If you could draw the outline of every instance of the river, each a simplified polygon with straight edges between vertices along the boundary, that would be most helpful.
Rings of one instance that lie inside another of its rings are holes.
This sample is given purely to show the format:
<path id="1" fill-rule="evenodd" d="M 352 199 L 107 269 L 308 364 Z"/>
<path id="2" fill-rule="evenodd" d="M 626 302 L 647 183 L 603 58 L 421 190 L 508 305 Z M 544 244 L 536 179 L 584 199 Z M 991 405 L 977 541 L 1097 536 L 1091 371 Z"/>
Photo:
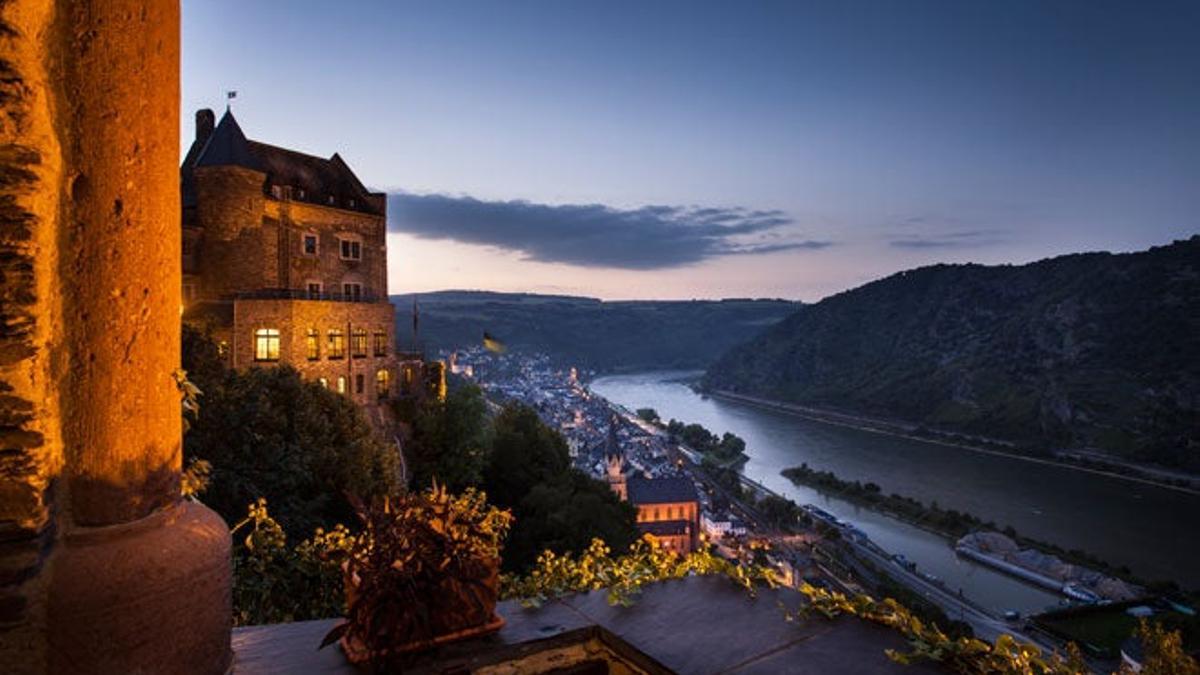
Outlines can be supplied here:
<path id="1" fill-rule="evenodd" d="M 732 432 L 745 439 L 749 458 L 743 473 L 799 503 L 815 503 L 858 526 L 883 548 L 906 556 L 924 570 L 942 578 L 949 589 L 962 589 L 968 597 L 995 610 L 1034 611 L 1059 602 L 1059 597 L 955 556 L 950 544 L 940 536 L 788 481 L 779 471 L 805 462 L 815 469 L 831 471 L 843 479 L 878 483 L 885 494 L 895 493 L 971 513 L 1039 540 L 1084 550 L 1116 564 L 1127 565 L 1143 579 L 1172 579 L 1189 588 L 1200 586 L 1200 496 L 1116 478 L 845 427 L 739 402 L 699 396 L 683 380 L 697 373 L 663 372 L 603 377 L 590 383 L 593 392 L 628 408 L 653 407 L 662 418 L 699 423 L 715 433 Z"/>

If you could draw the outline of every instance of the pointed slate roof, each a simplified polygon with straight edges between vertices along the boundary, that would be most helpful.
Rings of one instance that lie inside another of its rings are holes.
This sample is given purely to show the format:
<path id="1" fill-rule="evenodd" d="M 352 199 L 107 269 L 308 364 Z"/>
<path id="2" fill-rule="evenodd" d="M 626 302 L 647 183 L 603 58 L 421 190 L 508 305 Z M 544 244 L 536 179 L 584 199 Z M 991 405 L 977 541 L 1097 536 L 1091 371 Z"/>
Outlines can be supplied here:
<path id="1" fill-rule="evenodd" d="M 617 419 L 614 413 L 610 419 L 604 449 L 604 455 L 606 459 L 615 457 L 624 458 L 624 454 L 621 448 L 617 434 Z"/>
<path id="2" fill-rule="evenodd" d="M 239 166 L 265 172 L 261 162 L 251 152 L 249 142 L 228 108 L 206 143 L 195 163 L 195 166 Z"/>
<path id="3" fill-rule="evenodd" d="M 693 483 L 689 477 L 677 476 L 648 479 L 636 476 L 627 480 L 627 487 L 628 501 L 633 504 L 675 503 L 698 501 L 698 497 Z"/>
<path id="4" fill-rule="evenodd" d="M 383 214 L 382 200 L 368 191 L 337 152 L 328 159 L 248 139 L 228 108 L 206 140 L 194 142 L 181 166 L 181 185 L 184 208 L 196 205 L 193 168 L 207 166 L 239 166 L 266 174 L 263 186 L 264 193 L 271 194 L 271 186 L 285 186 L 293 188 L 291 199 L 306 202 L 379 215 Z"/>

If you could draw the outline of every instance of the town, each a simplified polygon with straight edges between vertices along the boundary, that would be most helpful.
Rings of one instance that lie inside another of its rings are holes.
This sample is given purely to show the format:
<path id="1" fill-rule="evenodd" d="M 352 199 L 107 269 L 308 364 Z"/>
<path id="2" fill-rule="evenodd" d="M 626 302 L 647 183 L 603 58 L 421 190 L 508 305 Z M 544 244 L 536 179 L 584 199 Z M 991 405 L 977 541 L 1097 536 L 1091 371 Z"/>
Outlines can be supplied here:
<path id="1" fill-rule="evenodd" d="M 559 430 L 567 442 L 575 467 L 596 479 L 614 483 L 612 456 L 620 454 L 626 481 L 674 484 L 670 507 L 692 504 L 697 516 L 689 523 L 679 523 L 655 490 L 637 490 L 621 495 L 638 508 L 638 527 L 667 548 L 684 553 L 710 543 L 722 557 L 772 566 L 783 584 L 797 588 L 804 584 L 850 594 L 886 592 L 944 622 L 951 632 L 970 633 L 990 641 L 1005 633 L 1051 650 L 1063 648 L 1062 642 L 1029 626 L 1019 614 L 1007 611 L 1003 616 L 970 600 L 901 556 L 882 549 L 859 528 L 813 504 L 798 505 L 729 467 L 716 464 L 669 432 L 665 420 L 647 419 L 653 411 L 631 411 L 590 391 L 586 383 L 596 374 L 557 364 L 546 354 L 498 352 L 479 346 L 458 350 L 445 350 L 438 356 L 447 362 L 449 375 L 474 382 L 495 402 L 516 401 L 534 408 L 549 427 Z"/>

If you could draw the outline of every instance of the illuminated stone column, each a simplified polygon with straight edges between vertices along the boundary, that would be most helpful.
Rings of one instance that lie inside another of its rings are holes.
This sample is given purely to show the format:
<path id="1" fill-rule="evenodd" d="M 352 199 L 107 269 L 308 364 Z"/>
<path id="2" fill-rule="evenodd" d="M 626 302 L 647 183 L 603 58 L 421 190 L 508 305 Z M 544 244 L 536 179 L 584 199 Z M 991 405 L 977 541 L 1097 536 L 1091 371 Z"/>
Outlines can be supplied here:
<path id="1" fill-rule="evenodd" d="M 0 60 L 3 114 L 0 118 L 0 251 L 3 336 L 0 340 L 0 607 L 0 670 L 7 672 L 222 673 L 228 665 L 231 612 L 229 538 L 224 522 L 207 508 L 180 500 L 181 439 L 180 396 L 172 376 L 179 364 L 180 327 L 179 66 L 179 9 L 177 0 L 10 0 L 0 4 Z"/>

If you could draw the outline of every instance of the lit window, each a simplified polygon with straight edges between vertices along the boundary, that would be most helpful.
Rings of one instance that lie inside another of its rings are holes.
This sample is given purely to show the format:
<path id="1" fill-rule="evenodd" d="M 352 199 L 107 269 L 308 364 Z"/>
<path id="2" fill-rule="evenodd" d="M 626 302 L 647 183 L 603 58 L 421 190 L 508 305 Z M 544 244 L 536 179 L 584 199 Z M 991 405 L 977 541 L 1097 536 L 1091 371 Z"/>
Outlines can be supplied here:
<path id="1" fill-rule="evenodd" d="M 328 381 L 326 378 L 322 377 L 318 378 L 318 382 L 322 388 L 328 389 Z"/>
<path id="2" fill-rule="evenodd" d="M 342 259 L 351 260 L 361 260 L 362 254 L 361 242 L 348 239 L 340 239 L 340 254 Z"/>
<path id="3" fill-rule="evenodd" d="M 319 330 L 311 328 L 307 330 L 306 338 L 307 356 L 308 360 L 318 360 L 320 357 L 319 342 Z"/>
<path id="4" fill-rule="evenodd" d="M 346 392 L 346 378 L 343 376 L 339 376 L 337 380 L 337 389 L 338 393 L 345 394 Z"/>
<path id="5" fill-rule="evenodd" d="M 388 351 L 388 337 L 386 332 L 378 331 L 374 333 L 374 356 L 378 357 L 387 355 Z"/>
<path id="6" fill-rule="evenodd" d="M 364 390 L 364 374 L 355 374 L 355 394 L 362 394 Z"/>
<path id="7" fill-rule="evenodd" d="M 352 333 L 352 338 L 351 347 L 352 355 L 356 358 L 361 358 L 367 356 L 367 331 L 363 329 L 355 329 Z"/>
<path id="8" fill-rule="evenodd" d="M 225 356 L 228 351 L 228 342 L 222 339 L 217 346 L 219 356 Z"/>
<path id="9" fill-rule="evenodd" d="M 278 329 L 257 329 L 255 332 L 255 361 L 277 361 L 279 358 L 280 342 L 280 333 Z"/>
<path id="10" fill-rule="evenodd" d="M 327 357 L 330 359 L 340 359 L 345 357 L 344 333 L 339 329 L 333 329 L 328 331 L 328 342 Z"/>
<path id="11" fill-rule="evenodd" d="M 343 283 L 343 300 L 357 302 L 362 300 L 362 285 L 359 283 Z"/>
<path id="12" fill-rule="evenodd" d="M 303 237 L 303 250 L 306 255 L 318 255 L 318 244 L 319 240 L 317 234 L 305 234 Z"/>
<path id="13" fill-rule="evenodd" d="M 376 378 L 377 394 L 379 398 L 386 398 L 389 392 L 390 384 L 390 372 L 386 369 L 379 369 L 376 374 Z"/>
<path id="14" fill-rule="evenodd" d="M 316 300 L 321 298 L 322 290 L 322 284 L 319 282 L 307 282 L 307 293 L 309 299 Z"/>

